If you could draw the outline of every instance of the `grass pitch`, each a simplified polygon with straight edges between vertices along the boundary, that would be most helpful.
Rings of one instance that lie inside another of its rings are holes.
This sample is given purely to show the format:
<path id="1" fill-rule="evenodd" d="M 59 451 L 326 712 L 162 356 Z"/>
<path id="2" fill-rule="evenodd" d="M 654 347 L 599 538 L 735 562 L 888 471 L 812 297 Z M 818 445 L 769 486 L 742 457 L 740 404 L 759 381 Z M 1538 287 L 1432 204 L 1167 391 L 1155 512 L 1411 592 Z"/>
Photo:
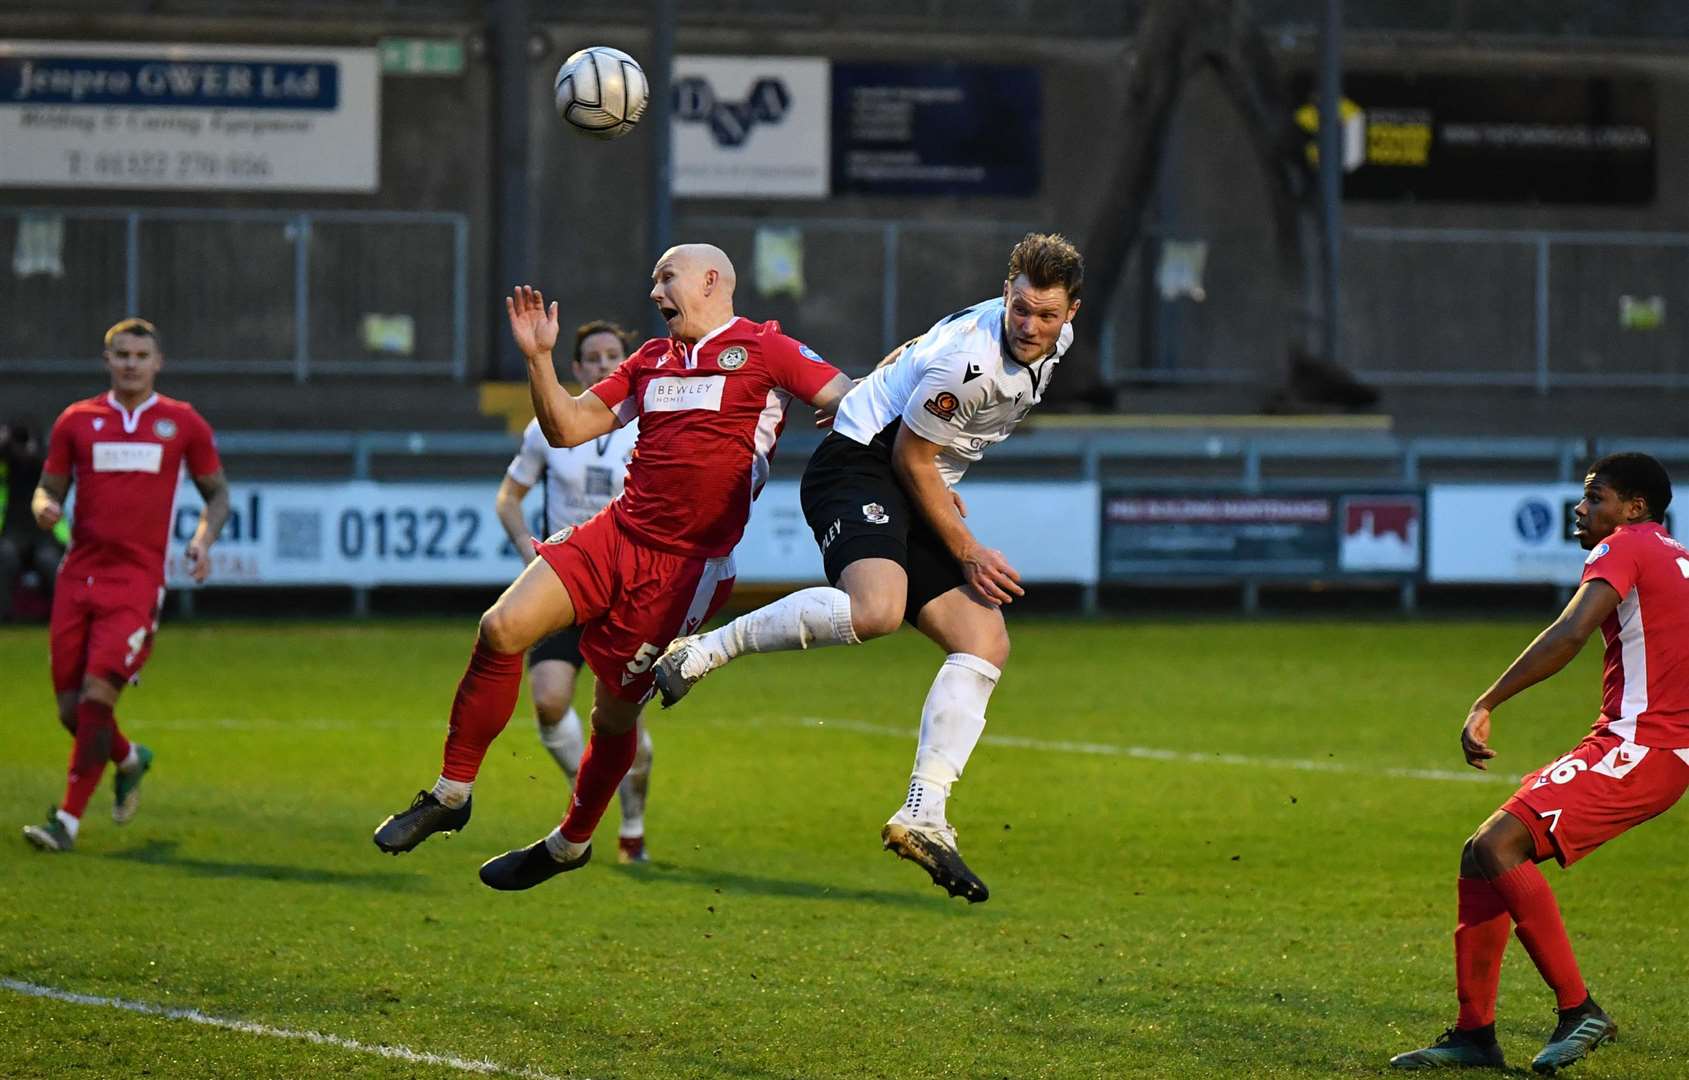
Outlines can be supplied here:
<path id="1" fill-rule="evenodd" d="M 676 710 L 651 716 L 657 752 L 648 822 L 651 865 L 616 867 L 612 807 L 594 864 L 524 894 L 494 894 L 475 879 L 481 860 L 548 831 L 565 805 L 561 777 L 536 740 L 527 700 L 488 758 L 469 829 L 394 859 L 376 852 L 369 831 L 435 777 L 446 710 L 474 631 L 470 619 L 441 622 L 170 625 L 119 714 L 126 731 L 158 752 L 136 821 L 114 827 L 106 781 L 69 856 L 38 855 L 17 834 L 60 795 L 69 741 L 51 716 L 44 629 L 0 630 L 0 821 L 0 979 L 258 1024 L 244 1032 L 0 990 L 0 1076 L 465 1076 L 463 1065 L 547 1077 L 1351 1077 L 1383 1074 L 1389 1054 L 1422 1045 L 1452 1020 L 1453 877 L 1462 840 L 1512 788 L 1407 771 L 1465 772 L 1455 738 L 1468 703 L 1537 630 L 1533 622 L 1021 622 L 983 743 L 951 802 L 965 854 L 993 891 L 983 906 L 946 899 L 919 870 L 878 850 L 878 827 L 900 802 L 937 650 L 910 632 L 856 649 L 750 658 L 714 676 Z M 1679 808 L 1564 872 L 1549 869 L 1589 983 L 1623 1032 L 1572 1075 L 1635 1078 L 1689 1076 L 1685 809 Z M 1598 654 L 1592 647 L 1566 672 L 1497 713 L 1497 773 L 1511 778 L 1574 745 L 1597 707 Z M 1510 1062 L 1526 1066 L 1552 1025 L 1551 998 L 1515 943 L 1504 967 L 1499 1024 Z M 274 1036 L 277 1029 L 399 1048 L 400 1058 Z"/>

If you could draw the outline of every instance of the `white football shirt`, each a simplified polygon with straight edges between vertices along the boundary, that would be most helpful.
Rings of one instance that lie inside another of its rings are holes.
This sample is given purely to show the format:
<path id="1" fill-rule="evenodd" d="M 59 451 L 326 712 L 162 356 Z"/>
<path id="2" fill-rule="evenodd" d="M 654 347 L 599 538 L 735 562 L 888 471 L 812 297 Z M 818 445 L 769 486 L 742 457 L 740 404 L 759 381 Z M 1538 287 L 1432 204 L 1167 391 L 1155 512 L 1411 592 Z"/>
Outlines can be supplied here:
<path id="1" fill-rule="evenodd" d="M 1005 440 L 1047 390 L 1057 364 L 1074 339 L 1071 324 L 1064 324 L 1053 351 L 1028 366 L 1016 361 L 1004 342 L 1005 302 L 1000 296 L 947 316 L 908 346 L 894 363 L 877 369 L 844 397 L 837 412 L 833 430 L 866 446 L 889 425 L 899 419 L 917 435 L 943 447 L 936 461 L 946 485 L 956 484 L 987 447 Z"/>
<path id="2" fill-rule="evenodd" d="M 604 435 L 572 448 L 550 447 L 536 419 L 530 422 L 523 433 L 521 444 L 506 473 L 529 489 L 544 480 L 543 499 L 547 535 L 586 521 L 623 492 L 627 468 L 635 447 L 638 425 L 635 420 Z"/>

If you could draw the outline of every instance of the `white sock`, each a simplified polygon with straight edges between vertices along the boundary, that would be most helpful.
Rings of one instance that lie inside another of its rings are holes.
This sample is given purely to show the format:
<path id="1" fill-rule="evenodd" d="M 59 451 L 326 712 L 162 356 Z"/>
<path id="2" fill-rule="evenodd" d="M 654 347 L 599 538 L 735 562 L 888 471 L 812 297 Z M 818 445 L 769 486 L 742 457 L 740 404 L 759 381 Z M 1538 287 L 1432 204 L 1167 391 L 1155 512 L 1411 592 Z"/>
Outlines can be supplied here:
<path id="1" fill-rule="evenodd" d="M 989 698 L 1001 674 L 1000 669 L 975 655 L 954 652 L 945 659 L 923 704 L 920 737 L 907 799 L 900 814 L 924 823 L 939 824 L 945 823 L 945 803 L 952 784 L 959 779 L 984 729 Z"/>
<path id="2" fill-rule="evenodd" d="M 618 836 L 625 839 L 644 836 L 643 816 L 647 797 L 653 757 L 653 748 L 648 729 L 641 723 L 639 744 L 633 764 L 618 789 L 621 818 Z"/>
<path id="3" fill-rule="evenodd" d="M 130 773 L 139 767 L 140 761 L 136 745 L 132 743 L 126 757 L 117 766 L 118 770 L 125 773 Z"/>
<path id="4" fill-rule="evenodd" d="M 590 841 L 579 843 L 572 842 L 563 837 L 559 827 L 554 829 L 544 839 L 544 843 L 548 852 L 556 862 L 566 862 L 576 858 L 590 845 Z"/>
<path id="5" fill-rule="evenodd" d="M 701 636 L 699 643 L 709 665 L 701 672 L 685 668 L 682 673 L 688 677 L 695 677 L 721 666 L 742 654 L 813 648 L 832 645 L 861 643 L 852 625 L 850 595 L 833 587 L 812 587 L 788 595 L 779 600 L 734 619 L 727 624 Z"/>
<path id="6" fill-rule="evenodd" d="M 60 808 L 55 812 L 58 819 L 64 826 L 72 840 L 76 839 L 79 829 L 79 819 Z"/>
<path id="7" fill-rule="evenodd" d="M 473 782 L 463 782 L 453 781 L 441 776 L 432 788 L 432 794 L 444 806 L 455 809 L 464 805 L 469 799 L 472 792 Z"/>
<path id="8" fill-rule="evenodd" d="M 572 783 L 579 770 L 580 761 L 584 751 L 584 736 L 582 722 L 576 710 L 571 706 L 557 724 L 547 727 L 543 723 L 538 726 L 540 741 Z"/>

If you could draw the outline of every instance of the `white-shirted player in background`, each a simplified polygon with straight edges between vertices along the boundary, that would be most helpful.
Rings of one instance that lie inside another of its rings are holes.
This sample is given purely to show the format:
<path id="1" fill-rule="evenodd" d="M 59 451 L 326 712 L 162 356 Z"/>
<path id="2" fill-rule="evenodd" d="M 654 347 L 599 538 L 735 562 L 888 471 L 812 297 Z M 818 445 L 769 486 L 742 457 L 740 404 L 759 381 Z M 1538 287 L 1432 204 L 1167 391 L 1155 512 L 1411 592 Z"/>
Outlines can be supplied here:
<path id="1" fill-rule="evenodd" d="M 1012 249 L 1002 295 L 948 316 L 891 356 L 843 399 L 830 433 L 806 467 L 801 488 L 802 506 L 823 556 L 827 578 L 834 586 L 801 590 L 708 633 L 677 639 L 653 668 L 666 706 L 680 699 L 703 676 L 742 654 L 854 643 L 891 633 L 907 619 L 948 654 L 922 707 L 919 744 L 905 801 L 882 830 L 883 845 L 926 869 L 936 884 L 975 903 L 987 899 L 989 890 L 962 860 L 944 806 L 983 731 L 987 704 L 1010 650 L 1000 606 L 1023 594 L 1016 572 L 1001 553 L 985 546 L 966 527 L 964 502 L 952 489 L 985 448 L 1006 438 L 1045 393 L 1061 356 L 1069 346 L 1084 272 L 1080 253 L 1059 234 L 1028 234 Z"/>
<path id="2" fill-rule="evenodd" d="M 639 429 L 637 419 L 577 447 L 550 447 L 536 417 L 526 426 L 519 449 L 495 496 L 498 517 L 525 564 L 537 556 L 522 508 L 523 497 L 538 483 L 542 486 L 544 530 L 550 537 L 585 522 L 621 493 Z M 581 628 L 577 625 L 550 636 L 528 651 L 529 682 L 537 719 L 540 740 L 573 785 L 586 744 L 582 722 L 572 703 L 577 675 L 585 663 L 580 650 Z M 638 754 L 618 790 L 621 814 L 618 854 L 621 863 L 645 861 L 644 812 L 654 756 L 648 728 L 640 725 Z M 598 383 L 626 359 L 629 332 L 615 323 L 600 320 L 583 324 L 576 329 L 572 376 L 583 387 Z"/>

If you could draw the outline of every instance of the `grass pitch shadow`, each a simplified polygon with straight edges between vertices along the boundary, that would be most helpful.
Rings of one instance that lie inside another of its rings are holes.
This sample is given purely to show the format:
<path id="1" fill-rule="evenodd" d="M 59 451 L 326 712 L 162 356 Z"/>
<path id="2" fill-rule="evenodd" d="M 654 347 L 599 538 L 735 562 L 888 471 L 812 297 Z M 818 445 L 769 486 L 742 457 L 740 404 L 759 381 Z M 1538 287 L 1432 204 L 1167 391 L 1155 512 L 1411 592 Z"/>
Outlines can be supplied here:
<path id="1" fill-rule="evenodd" d="M 239 861 L 226 862 L 179 855 L 177 841 L 151 840 L 137 847 L 108 853 L 103 857 L 181 870 L 198 876 L 369 888 L 398 892 L 413 891 L 422 882 L 417 876 L 386 871 L 350 872 L 314 867 Z"/>
<path id="2" fill-rule="evenodd" d="M 649 882 L 708 886 L 723 892 L 802 900 L 859 902 L 915 908 L 929 908 L 945 899 L 929 882 L 912 879 L 909 892 L 894 892 L 876 889 L 832 886 L 809 881 L 771 877 L 713 868 L 689 866 L 662 860 L 655 860 L 649 863 L 621 866 L 621 871 Z"/>

